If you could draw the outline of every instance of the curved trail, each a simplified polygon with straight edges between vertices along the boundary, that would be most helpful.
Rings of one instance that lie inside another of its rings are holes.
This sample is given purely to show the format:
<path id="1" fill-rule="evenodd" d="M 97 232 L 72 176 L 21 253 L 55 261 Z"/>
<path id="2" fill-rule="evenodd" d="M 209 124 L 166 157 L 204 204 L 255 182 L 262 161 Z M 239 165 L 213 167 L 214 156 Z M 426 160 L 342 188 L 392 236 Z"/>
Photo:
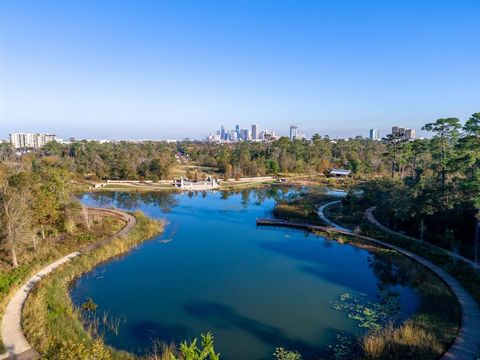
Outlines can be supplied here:
<path id="1" fill-rule="evenodd" d="M 461 324 L 456 338 L 452 345 L 440 359 L 447 360 L 453 359 L 458 360 L 472 360 L 479 359 L 480 349 L 480 310 L 475 300 L 465 288 L 452 276 L 440 267 L 414 253 L 407 250 L 383 241 L 366 236 L 355 234 L 352 230 L 346 229 L 334 223 L 325 216 L 323 210 L 328 206 L 339 202 L 335 201 L 323 205 L 318 212 L 321 218 L 332 227 L 328 228 L 322 227 L 317 227 L 322 231 L 326 230 L 349 235 L 353 235 L 363 240 L 388 248 L 392 249 L 404 255 L 417 261 L 435 273 L 445 282 L 455 295 L 460 305 L 461 311 Z M 307 224 L 293 223 L 290 226 L 297 227 L 302 227 L 311 230 L 316 226 Z M 371 216 L 369 220 L 373 217 L 373 208 L 366 210 Z M 280 226 L 288 226 L 283 220 Z"/>
<path id="2" fill-rule="evenodd" d="M 1 332 L 2 339 L 7 351 L 5 354 L 0 355 L 0 359 L 12 359 L 23 360 L 40 358 L 38 354 L 28 342 L 22 328 L 22 310 L 29 294 L 39 281 L 55 269 L 63 264 L 102 245 L 109 242 L 117 236 L 127 235 L 132 228 L 136 225 L 136 218 L 132 215 L 123 211 L 110 209 L 90 208 L 90 210 L 107 214 L 124 219 L 126 223 L 124 227 L 117 233 L 107 238 L 80 250 L 67 255 L 45 267 L 29 279 L 13 296 L 10 300 L 5 310 L 2 321 Z"/>
<path id="3" fill-rule="evenodd" d="M 327 217 L 324 213 L 325 208 L 326 208 L 332 205 L 340 204 L 342 200 L 335 200 L 337 201 L 332 201 L 320 206 L 317 212 L 320 218 L 329 226 L 340 230 L 347 231 L 351 232 L 351 230 L 347 228 L 341 226 L 335 223 L 329 219 Z"/>

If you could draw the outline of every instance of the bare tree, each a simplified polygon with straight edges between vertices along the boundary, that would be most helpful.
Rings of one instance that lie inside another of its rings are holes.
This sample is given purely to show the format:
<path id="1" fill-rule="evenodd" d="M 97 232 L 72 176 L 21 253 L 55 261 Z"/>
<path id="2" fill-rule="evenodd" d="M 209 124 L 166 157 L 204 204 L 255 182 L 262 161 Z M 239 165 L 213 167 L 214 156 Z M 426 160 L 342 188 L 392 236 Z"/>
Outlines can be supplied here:
<path id="1" fill-rule="evenodd" d="M 90 213 L 88 207 L 87 207 L 83 204 L 81 204 L 81 208 L 83 219 L 88 230 L 90 230 L 91 226 L 91 218 Z"/>
<path id="2" fill-rule="evenodd" d="M 29 206 L 28 207 L 30 194 L 26 189 L 13 188 L 9 187 L 7 179 L 0 184 L 0 211 L 1 225 L 0 230 L 2 233 L 5 245 L 11 254 L 11 263 L 14 268 L 18 267 L 18 263 L 17 254 L 19 246 L 31 232 L 31 220 Z"/>
<path id="3" fill-rule="evenodd" d="M 11 253 L 11 263 L 14 268 L 18 267 L 17 252 L 18 247 L 23 240 L 25 235 L 30 232 L 30 220 L 29 211 L 24 190 L 12 192 L 7 191 L 1 194 L 1 198 L 2 209 L 1 216 L 3 225 L 1 229 L 4 233 L 5 242 Z"/>

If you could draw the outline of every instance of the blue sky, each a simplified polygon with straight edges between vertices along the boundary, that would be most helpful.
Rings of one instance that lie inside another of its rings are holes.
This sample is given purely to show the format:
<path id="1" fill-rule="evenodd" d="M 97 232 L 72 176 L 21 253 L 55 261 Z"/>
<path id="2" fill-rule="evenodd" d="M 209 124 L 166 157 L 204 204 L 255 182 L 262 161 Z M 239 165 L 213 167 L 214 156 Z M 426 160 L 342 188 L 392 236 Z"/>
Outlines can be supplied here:
<path id="1" fill-rule="evenodd" d="M 187 137 L 200 138 L 224 124 L 229 128 L 239 123 L 243 128 L 255 123 L 283 134 L 287 134 L 289 124 L 296 124 L 309 135 L 316 132 L 333 136 L 366 135 L 369 128 L 387 129 L 394 124 L 417 128 L 426 122 L 442 117 L 456 116 L 466 120 L 471 113 L 480 111 L 480 1 L 476 0 L 381 0 L 254 0 L 130 1 L 106 0 L 98 1 L 0 0 L 0 139 L 13 131 L 53 132 L 63 137 L 120 139 L 162 139 Z"/>

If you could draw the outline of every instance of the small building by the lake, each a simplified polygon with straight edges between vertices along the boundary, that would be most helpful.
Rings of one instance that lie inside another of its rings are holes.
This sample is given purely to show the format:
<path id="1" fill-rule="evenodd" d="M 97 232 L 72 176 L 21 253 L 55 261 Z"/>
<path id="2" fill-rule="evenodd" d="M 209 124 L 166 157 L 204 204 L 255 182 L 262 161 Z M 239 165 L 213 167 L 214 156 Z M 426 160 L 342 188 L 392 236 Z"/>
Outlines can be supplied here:
<path id="1" fill-rule="evenodd" d="M 215 189 L 219 187 L 219 182 L 213 177 L 209 177 L 205 180 L 199 181 L 192 181 L 187 179 L 182 176 L 179 180 L 174 180 L 174 186 L 183 190 L 195 191 L 199 191 L 210 190 Z"/>
<path id="2" fill-rule="evenodd" d="M 351 174 L 351 170 L 343 169 L 339 169 L 334 168 L 333 170 L 332 168 L 328 174 L 330 177 L 347 177 Z"/>

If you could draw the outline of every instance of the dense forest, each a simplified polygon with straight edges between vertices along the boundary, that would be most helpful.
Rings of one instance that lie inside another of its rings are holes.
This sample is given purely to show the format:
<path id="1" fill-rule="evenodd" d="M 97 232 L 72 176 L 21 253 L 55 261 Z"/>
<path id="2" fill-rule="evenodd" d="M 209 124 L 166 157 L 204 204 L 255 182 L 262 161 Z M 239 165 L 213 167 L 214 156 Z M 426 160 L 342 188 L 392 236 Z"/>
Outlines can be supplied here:
<path id="1" fill-rule="evenodd" d="M 381 158 L 386 149 L 384 143 L 360 138 L 345 140 L 331 140 L 327 137 L 323 138 L 316 133 L 310 141 L 304 140 L 296 140 L 292 141 L 288 138 L 284 137 L 270 143 L 248 143 L 244 142 L 231 145 L 212 143 L 180 143 L 178 147 L 181 152 L 189 155 L 192 160 L 202 165 L 218 167 L 225 176 L 230 178 L 238 176 L 252 176 L 283 173 L 293 173 L 322 174 L 334 167 L 341 167 L 350 169 L 356 174 L 370 175 L 381 174 L 387 170 L 386 164 Z"/>
<path id="2" fill-rule="evenodd" d="M 220 174 L 225 177 L 252 176 L 285 173 L 323 174 L 333 167 L 341 167 L 350 169 L 357 175 L 380 175 L 388 171 L 388 164 L 381 155 L 386 151 L 385 143 L 360 138 L 332 141 L 315 134 L 311 140 L 291 140 L 284 137 L 270 143 L 262 143 L 244 142 L 228 144 L 197 142 L 180 142 L 176 144 L 161 142 L 148 142 L 136 143 L 127 141 L 103 143 L 92 141 L 79 141 L 69 144 L 50 142 L 43 148 L 24 155 L 25 158 L 46 158 L 55 159 L 61 167 L 70 171 L 79 177 L 88 179 L 149 180 L 158 180 L 169 179 L 176 164 L 175 154 L 185 155 L 197 165 L 217 168 Z M 0 157 L 5 160 L 15 158 L 14 152 L 4 143 L 0 152 Z"/>

